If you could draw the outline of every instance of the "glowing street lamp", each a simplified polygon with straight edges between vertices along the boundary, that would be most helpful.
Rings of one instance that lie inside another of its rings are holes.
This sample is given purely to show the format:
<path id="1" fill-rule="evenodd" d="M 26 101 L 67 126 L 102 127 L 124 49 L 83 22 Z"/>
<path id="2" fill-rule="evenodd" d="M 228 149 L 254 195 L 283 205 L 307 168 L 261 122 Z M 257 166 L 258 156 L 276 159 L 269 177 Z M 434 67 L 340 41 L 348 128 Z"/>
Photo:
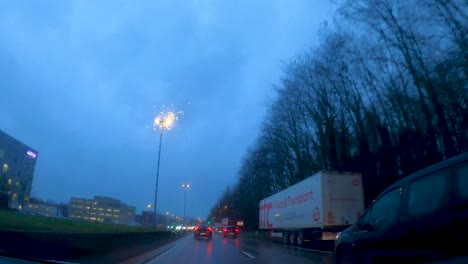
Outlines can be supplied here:
<path id="1" fill-rule="evenodd" d="M 153 123 L 153 128 L 155 131 L 159 128 L 160 136 L 157 165 L 156 182 L 155 190 L 154 205 L 153 207 L 154 211 L 154 225 L 157 226 L 157 199 L 158 187 L 159 175 L 160 163 L 161 149 L 163 132 L 171 130 L 175 124 L 178 120 L 178 115 L 174 112 L 169 111 L 167 112 L 161 112 L 154 118 Z"/>
<path id="2" fill-rule="evenodd" d="M 182 188 L 184 191 L 184 209 L 183 224 L 185 224 L 186 214 L 186 194 L 187 190 L 190 190 L 190 184 L 182 184 Z"/>

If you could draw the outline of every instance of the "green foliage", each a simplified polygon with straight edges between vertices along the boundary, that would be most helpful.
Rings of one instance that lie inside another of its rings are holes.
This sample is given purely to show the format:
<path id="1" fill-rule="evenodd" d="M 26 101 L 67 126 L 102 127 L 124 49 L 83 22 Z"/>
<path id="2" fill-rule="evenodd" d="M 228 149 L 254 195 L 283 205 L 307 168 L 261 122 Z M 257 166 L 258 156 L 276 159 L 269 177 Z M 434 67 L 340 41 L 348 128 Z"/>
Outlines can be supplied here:
<path id="1" fill-rule="evenodd" d="M 466 32 L 468 17 L 462 12 L 467 8 L 463 0 L 445 1 L 436 0 L 420 1 L 412 0 L 404 1 L 341 0 L 336 18 L 337 24 L 323 27 L 320 44 L 316 49 L 293 60 L 286 65 L 281 83 L 277 85 L 278 96 L 270 108 L 257 142 L 247 153 L 240 168 L 238 182 L 225 191 L 211 210 L 210 217 L 220 219 L 227 216 L 244 220 L 250 230 L 258 226 L 258 205 L 260 200 L 289 186 L 321 170 L 362 172 L 366 204 L 370 202 L 383 188 L 405 176 L 450 157 L 468 151 L 468 44 Z"/>
<path id="2" fill-rule="evenodd" d="M 30 230 L 39 231 L 61 232 L 82 233 L 114 233 L 137 232 L 153 232 L 158 230 L 154 228 L 144 227 L 140 227 L 121 225 L 104 224 L 88 222 L 84 222 L 71 220 L 31 215 L 27 215 L 15 212 L 5 211 L 0 211 L 0 229 Z"/>

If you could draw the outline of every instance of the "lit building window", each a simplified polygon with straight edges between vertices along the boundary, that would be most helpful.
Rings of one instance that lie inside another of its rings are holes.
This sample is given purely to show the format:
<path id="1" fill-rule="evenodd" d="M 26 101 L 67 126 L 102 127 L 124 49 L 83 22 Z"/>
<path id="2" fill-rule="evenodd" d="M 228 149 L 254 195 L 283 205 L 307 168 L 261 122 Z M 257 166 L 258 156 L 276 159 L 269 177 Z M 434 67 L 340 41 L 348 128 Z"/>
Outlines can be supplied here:
<path id="1" fill-rule="evenodd" d="M 12 183 L 12 179 L 10 179 L 12 178 L 8 179 L 8 185 L 11 185 Z"/>
<path id="2" fill-rule="evenodd" d="M 3 164 L 2 172 L 5 173 L 8 171 L 8 165 L 7 164 Z"/>
<path id="3" fill-rule="evenodd" d="M 17 193 L 13 193 L 13 194 L 12 198 L 16 200 L 17 198 Z"/>
<path id="4" fill-rule="evenodd" d="M 19 181 L 17 181 L 16 184 L 16 186 L 19 186 Z"/>
<path id="5" fill-rule="evenodd" d="M 18 208 L 20 210 L 22 210 L 23 206 L 22 208 L 22 205 L 19 205 Z"/>

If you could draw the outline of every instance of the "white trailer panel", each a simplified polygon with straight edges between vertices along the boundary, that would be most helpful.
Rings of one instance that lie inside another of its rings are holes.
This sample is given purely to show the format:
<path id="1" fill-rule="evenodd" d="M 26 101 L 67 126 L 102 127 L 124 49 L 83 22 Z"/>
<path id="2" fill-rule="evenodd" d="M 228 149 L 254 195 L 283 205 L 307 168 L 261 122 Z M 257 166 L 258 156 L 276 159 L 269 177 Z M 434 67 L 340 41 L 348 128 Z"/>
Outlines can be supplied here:
<path id="1" fill-rule="evenodd" d="M 259 227 L 262 229 L 298 229 L 331 226 L 347 225 L 355 222 L 364 209 L 362 183 L 360 174 L 344 174 L 328 172 L 320 172 L 296 184 L 261 201 L 260 206 Z"/>
<path id="2" fill-rule="evenodd" d="M 318 225 L 322 225 L 322 216 L 321 212 L 322 202 L 321 182 L 323 178 L 312 176 L 288 188 L 265 199 L 260 202 L 260 228 L 266 229 L 277 228 L 300 228 L 305 226 Z"/>
<path id="3" fill-rule="evenodd" d="M 341 174 L 324 172 L 323 176 L 325 180 L 323 187 L 326 192 L 324 192 L 323 204 L 324 212 L 324 220 L 325 218 L 324 226 L 332 226 L 349 225 L 354 224 L 364 211 L 365 209 L 361 174 Z"/>

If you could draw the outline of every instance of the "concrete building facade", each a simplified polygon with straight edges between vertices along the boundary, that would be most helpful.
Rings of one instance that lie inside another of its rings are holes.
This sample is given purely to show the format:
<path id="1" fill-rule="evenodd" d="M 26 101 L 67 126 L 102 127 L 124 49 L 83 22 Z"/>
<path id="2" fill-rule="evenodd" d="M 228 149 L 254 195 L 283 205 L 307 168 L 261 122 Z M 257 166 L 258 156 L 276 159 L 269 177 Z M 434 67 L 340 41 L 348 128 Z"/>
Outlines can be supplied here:
<path id="1" fill-rule="evenodd" d="M 70 199 L 69 206 L 69 218 L 76 220 L 98 222 L 102 223 L 123 224 L 129 225 L 135 221 L 135 214 L 136 208 L 128 205 L 120 201 L 120 200 L 109 197 L 95 196 L 94 199 L 77 198 L 73 197 Z"/>
<path id="2" fill-rule="evenodd" d="M 38 155 L 38 151 L 23 143 L 6 133 L 0 130 L 0 191 L 8 193 L 9 197 L 9 207 L 22 210 L 25 203 L 28 203 L 33 181 L 35 168 Z"/>
<path id="3" fill-rule="evenodd" d="M 29 214 L 40 215 L 50 217 L 59 217 L 59 211 L 58 206 L 54 204 L 36 201 L 30 201 L 30 202 L 26 204 L 23 208 L 24 212 Z"/>

